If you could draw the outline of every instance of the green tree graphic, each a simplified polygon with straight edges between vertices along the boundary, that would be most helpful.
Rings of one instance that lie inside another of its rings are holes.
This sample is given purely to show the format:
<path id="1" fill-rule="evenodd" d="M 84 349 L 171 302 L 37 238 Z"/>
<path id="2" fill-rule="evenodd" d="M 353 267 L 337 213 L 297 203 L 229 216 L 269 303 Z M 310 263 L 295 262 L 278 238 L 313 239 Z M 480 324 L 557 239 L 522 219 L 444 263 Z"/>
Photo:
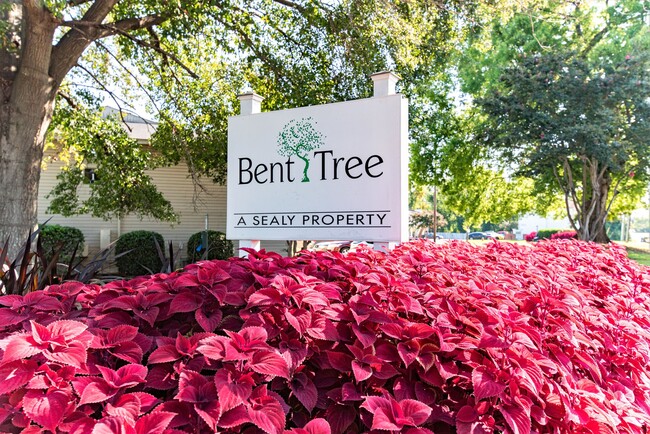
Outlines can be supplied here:
<path id="1" fill-rule="evenodd" d="M 310 161 L 307 155 L 309 152 L 320 147 L 323 143 L 324 135 L 315 129 L 312 123 L 312 117 L 296 120 L 292 120 L 284 126 L 278 137 L 278 154 L 282 156 L 289 157 L 294 155 L 303 160 L 305 164 L 302 182 L 310 182 L 308 172 Z"/>

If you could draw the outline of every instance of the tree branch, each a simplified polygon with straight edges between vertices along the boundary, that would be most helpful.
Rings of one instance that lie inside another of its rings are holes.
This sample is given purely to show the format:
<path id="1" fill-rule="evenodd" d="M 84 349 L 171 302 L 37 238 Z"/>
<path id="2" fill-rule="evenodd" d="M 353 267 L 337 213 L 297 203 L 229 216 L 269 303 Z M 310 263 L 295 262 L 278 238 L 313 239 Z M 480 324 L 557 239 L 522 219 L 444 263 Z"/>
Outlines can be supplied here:
<path id="1" fill-rule="evenodd" d="M 129 34 L 127 31 L 118 31 L 119 35 L 123 36 L 142 47 L 151 49 L 161 54 L 165 59 L 170 58 L 190 75 L 193 79 L 199 79 L 198 75 L 187 66 L 175 55 L 161 48 L 159 44 L 152 44 L 146 41 L 137 38 Z"/>
<path id="2" fill-rule="evenodd" d="M 85 49 L 97 38 L 93 27 L 80 28 L 74 27 L 65 34 L 53 48 L 50 62 L 49 73 L 58 87 L 71 68 L 75 65 Z M 90 7 L 82 17 L 82 21 L 96 23 L 101 23 L 106 17 L 117 3 L 119 0 L 96 0 Z"/>
<path id="3" fill-rule="evenodd" d="M 132 77 L 138 86 L 148 97 L 158 113 L 162 112 L 161 111 L 153 97 L 142 84 L 139 80 L 137 76 L 119 60 L 115 54 L 104 45 L 97 41 L 98 46 L 106 51 L 118 64 L 121 67 Z"/>
<path id="4" fill-rule="evenodd" d="M 67 4 L 70 6 L 74 6 L 73 7 L 81 5 L 89 2 L 93 0 L 67 0 Z"/>
<path id="5" fill-rule="evenodd" d="M 123 114 L 123 110 L 118 100 L 113 93 L 113 92 L 108 89 L 95 74 L 83 66 L 79 64 L 75 65 L 88 74 L 104 91 L 108 93 L 115 103 L 117 105 L 121 120 L 123 124 L 127 127 L 130 132 L 132 131 L 131 127 L 127 123 Z"/>
<path id="6" fill-rule="evenodd" d="M 71 97 L 60 89 L 57 92 L 57 94 L 63 98 L 71 107 L 76 109 L 78 107 L 77 105 Z"/>

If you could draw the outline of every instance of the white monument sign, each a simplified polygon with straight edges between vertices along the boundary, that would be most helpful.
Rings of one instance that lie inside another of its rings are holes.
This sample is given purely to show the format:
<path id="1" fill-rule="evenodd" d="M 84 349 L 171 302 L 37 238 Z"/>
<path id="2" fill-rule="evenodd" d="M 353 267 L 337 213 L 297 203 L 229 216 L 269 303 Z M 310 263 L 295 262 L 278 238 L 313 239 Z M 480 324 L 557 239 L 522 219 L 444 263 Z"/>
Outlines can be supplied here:
<path id="1" fill-rule="evenodd" d="M 394 91 L 395 75 L 388 73 L 375 74 L 375 96 L 367 99 L 256 114 L 261 98 L 251 93 L 242 103 L 242 115 L 228 118 L 227 238 L 243 240 L 335 240 L 368 240 L 390 242 L 408 241 L 408 206 L 407 202 L 408 156 L 408 101 Z M 258 241 L 243 241 L 240 246 L 260 247 Z"/>

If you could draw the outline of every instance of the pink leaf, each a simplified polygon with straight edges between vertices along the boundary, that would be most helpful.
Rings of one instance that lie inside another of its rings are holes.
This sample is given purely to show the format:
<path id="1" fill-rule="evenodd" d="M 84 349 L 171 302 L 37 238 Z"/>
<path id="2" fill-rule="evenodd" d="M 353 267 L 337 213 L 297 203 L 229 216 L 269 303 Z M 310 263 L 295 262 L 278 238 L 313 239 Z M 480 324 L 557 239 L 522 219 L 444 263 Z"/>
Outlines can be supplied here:
<path id="1" fill-rule="evenodd" d="M 26 415 L 36 422 L 52 432 L 57 432 L 57 428 L 71 407 L 71 396 L 63 390 L 58 390 L 54 389 L 49 391 L 33 390 L 28 390 L 23 399 L 23 408 Z"/>
<path id="2" fill-rule="evenodd" d="M 86 325 L 80 322 L 71 320 L 61 320 L 59 321 L 55 321 L 47 326 L 53 338 L 59 337 L 63 337 L 67 342 L 77 337 L 87 329 Z"/>
<path id="3" fill-rule="evenodd" d="M 175 361 L 181 358 L 181 356 L 177 350 L 175 345 L 165 345 L 160 347 L 155 350 L 149 355 L 148 362 L 152 364 L 163 363 Z"/>
<path id="4" fill-rule="evenodd" d="M 478 366 L 472 373 L 472 381 L 474 389 L 474 395 L 477 401 L 483 399 L 494 396 L 496 396 L 505 390 L 506 386 L 496 381 L 493 374 L 490 373 L 487 368 L 483 366 Z"/>
<path id="5" fill-rule="evenodd" d="M 219 361 L 224 359 L 226 355 L 226 349 L 230 339 L 226 337 L 222 336 L 213 336 L 202 340 L 200 345 L 197 349 L 198 352 L 213 360 Z"/>
<path id="6" fill-rule="evenodd" d="M 286 422 L 284 413 L 281 406 L 275 398 L 268 396 L 262 396 L 255 399 L 248 408 L 248 414 L 251 422 L 268 434 L 283 434 L 284 427 Z"/>
<path id="7" fill-rule="evenodd" d="M 356 380 L 358 382 L 364 381 L 372 376 L 373 371 L 371 367 L 360 362 L 354 359 L 351 363 L 353 373 Z"/>
<path id="8" fill-rule="evenodd" d="M 239 405 L 224 412 L 218 422 L 218 426 L 222 428 L 232 428 L 241 425 L 245 423 L 252 422 L 248 414 L 247 407 L 243 405 Z"/>
<path id="9" fill-rule="evenodd" d="M 227 369 L 220 369 L 215 375 L 214 379 L 222 411 L 223 412 L 227 411 L 246 402 L 251 395 L 255 383 L 252 377 L 253 373 L 243 374 L 238 372 L 234 372 Z"/>
<path id="10" fill-rule="evenodd" d="M 196 292 L 192 292 L 186 291 L 177 295 L 172 301 L 169 308 L 170 314 L 186 312 L 193 312 L 197 310 L 203 303 L 203 299 L 201 295 Z"/>
<path id="11" fill-rule="evenodd" d="M 195 318 L 198 323 L 204 331 L 208 332 L 212 332 L 218 327 L 221 322 L 223 315 L 222 311 L 219 309 L 214 309 L 208 316 L 202 309 L 198 309 L 195 314 Z"/>
<path id="12" fill-rule="evenodd" d="M 371 429 L 376 430 L 401 431 L 402 425 L 397 425 L 393 419 L 389 411 L 383 408 L 378 408 L 373 416 L 372 425 Z"/>
<path id="13" fill-rule="evenodd" d="M 331 429 L 329 423 L 324 419 L 320 418 L 316 418 L 305 424 L 304 429 L 310 434 L 331 434 Z"/>
<path id="14" fill-rule="evenodd" d="M 26 384 L 34 377 L 35 372 L 38 367 L 38 363 L 31 360 L 16 360 L 18 361 L 11 362 L 0 367 L 0 395 L 5 395 Z"/>
<path id="15" fill-rule="evenodd" d="M 116 327 L 109 330 L 106 336 L 105 341 L 108 345 L 115 345 L 121 343 L 132 341 L 137 336 L 138 332 L 138 328 L 133 326 L 127 325 L 120 325 Z"/>
<path id="16" fill-rule="evenodd" d="M 519 406 L 509 405 L 501 405 L 499 408 L 506 421 L 513 432 L 513 434 L 529 434 L 531 431 L 531 420 L 529 415 L 527 415 L 525 410 Z"/>
<path id="17" fill-rule="evenodd" d="M 0 328 L 3 328 L 9 326 L 18 324 L 25 320 L 29 318 L 27 315 L 17 313 L 13 310 L 8 308 L 0 308 Z"/>
<path id="18" fill-rule="evenodd" d="M 141 417 L 136 421 L 135 430 L 137 434 L 162 434 L 175 416 L 177 415 L 174 413 L 162 411 L 156 411 Z"/>
<path id="19" fill-rule="evenodd" d="M 137 343 L 133 342 L 123 342 L 118 344 L 108 351 L 111 354 L 127 362 L 131 363 L 138 364 L 142 362 L 143 352 L 141 347 Z"/>
<path id="20" fill-rule="evenodd" d="M 80 400 L 79 405 L 102 402 L 107 400 L 117 393 L 117 389 L 111 387 L 103 380 L 98 378 L 83 387 L 83 390 L 80 394 Z M 77 391 L 79 393 L 78 388 Z"/>
<path id="21" fill-rule="evenodd" d="M 271 351 L 259 350 L 254 352 L 248 365 L 249 368 L 256 372 L 269 375 L 278 376 L 289 379 L 289 369 L 286 360 L 280 355 Z"/>
<path id="22" fill-rule="evenodd" d="M 410 399 L 406 399 L 399 402 L 399 406 L 401 407 L 405 418 L 411 418 L 415 426 L 423 424 L 429 417 L 432 412 L 432 408 L 419 401 Z"/>
<path id="23" fill-rule="evenodd" d="M 37 347 L 28 340 L 28 335 L 22 334 L 11 337 L 5 349 L 2 364 L 17 360 L 24 359 L 35 355 L 41 353 L 41 349 Z"/>
<path id="24" fill-rule="evenodd" d="M 79 342 L 73 342 L 75 341 L 69 343 L 67 347 L 55 347 L 54 351 L 47 350 L 43 351 L 43 354 L 48 360 L 66 365 L 73 366 L 79 368 L 86 363 L 87 357 L 87 348 Z"/>
<path id="25" fill-rule="evenodd" d="M 310 312 L 304 309 L 292 309 L 291 311 L 287 310 L 285 316 L 290 325 L 298 331 L 302 335 L 306 332 L 310 325 L 312 316 Z"/>

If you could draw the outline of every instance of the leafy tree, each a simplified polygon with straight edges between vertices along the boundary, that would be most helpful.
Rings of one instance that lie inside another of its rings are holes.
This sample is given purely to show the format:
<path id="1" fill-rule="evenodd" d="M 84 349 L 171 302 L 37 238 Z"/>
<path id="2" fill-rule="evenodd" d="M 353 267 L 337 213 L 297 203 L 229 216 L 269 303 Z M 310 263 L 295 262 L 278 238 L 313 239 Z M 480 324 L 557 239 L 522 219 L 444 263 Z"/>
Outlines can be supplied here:
<path id="1" fill-rule="evenodd" d="M 535 181 L 530 190 L 538 200 L 536 208 L 542 214 L 554 207 L 558 195 L 562 197 L 563 207 L 582 239 L 606 241 L 605 222 L 609 213 L 626 212 L 638 203 L 648 176 L 647 158 L 648 150 L 643 140 L 647 127 L 647 64 L 649 37 L 646 23 L 648 6 L 647 0 L 619 0 L 608 3 L 604 8 L 588 2 L 558 2 L 553 0 L 525 5 L 511 9 L 508 19 L 487 21 L 483 31 L 470 35 L 470 45 L 458 63 L 462 89 L 475 97 L 482 114 L 474 117 L 474 128 L 479 147 L 485 151 L 477 161 L 485 161 L 485 155 L 501 164 L 505 171 Z"/>
<path id="2" fill-rule="evenodd" d="M 302 182 L 310 182 L 308 175 L 308 171 L 310 163 L 307 153 L 320 147 L 323 143 L 324 136 L 314 127 L 311 117 L 298 120 L 292 120 L 284 126 L 278 137 L 278 153 L 282 156 L 288 157 L 295 156 L 301 159 L 305 163 Z"/>
<path id="3" fill-rule="evenodd" d="M 82 90 L 107 93 L 116 106 L 124 106 L 137 87 L 150 99 L 151 108 L 159 113 L 162 122 L 151 147 L 138 154 L 132 171 L 112 170 L 113 175 L 135 176 L 139 182 L 121 184 L 129 189 L 122 198 L 145 205 L 153 190 L 138 199 L 138 190 L 146 180 L 141 169 L 184 161 L 195 178 L 203 175 L 218 181 L 225 180 L 225 124 L 227 116 L 236 113 L 235 94 L 247 85 L 266 96 L 265 107 L 274 109 L 360 97 L 370 93 L 367 75 L 382 69 L 395 68 L 405 79 L 404 89 L 409 93 L 413 84 L 427 77 L 429 66 L 442 63 L 449 51 L 447 40 L 456 27 L 456 17 L 471 17 L 472 4 L 451 0 L 433 4 L 424 0 L 409 2 L 369 0 L 347 0 L 332 3 L 315 0 L 259 0 L 226 2 L 103 0 L 11 0 L 0 5 L 0 169 L 0 239 L 12 236 L 12 250 L 35 222 L 37 190 L 47 131 L 52 131 L 51 142 L 65 148 L 82 147 L 85 161 L 70 169 L 77 174 L 61 180 L 69 185 L 54 194 L 68 196 L 64 208 L 77 213 L 93 203 L 73 204 L 73 190 L 81 164 L 92 163 L 94 148 L 116 139 L 112 133 L 81 144 L 56 142 L 56 130 L 67 127 L 64 121 L 51 126 L 54 113 L 67 104 L 71 109 L 83 105 Z M 156 218 L 172 216 L 159 199 Z M 143 208 L 138 205 L 117 203 L 120 213 Z M 119 92 L 107 83 L 120 82 Z M 110 158 L 102 158 L 101 164 L 108 164 Z"/>
<path id="4" fill-rule="evenodd" d="M 650 162 L 650 146 L 646 139 L 650 133 L 650 87 L 647 80 L 647 61 L 642 55 L 633 59 L 630 55 L 621 63 L 612 63 L 609 58 L 598 67 L 590 65 L 587 61 L 571 54 L 554 53 L 524 58 L 501 76 L 501 92 L 477 101 L 489 118 L 483 142 L 500 153 L 503 158 L 519 163 L 519 173 L 531 178 L 548 189 L 557 184 L 563 193 L 570 222 L 582 240 L 608 242 L 604 224 L 613 202 L 630 178 L 647 179 Z"/>
<path id="5" fill-rule="evenodd" d="M 433 85 L 424 95 L 416 99 L 416 105 L 412 111 L 411 142 L 411 181 L 417 185 L 437 185 L 444 207 L 445 216 L 449 222 L 457 221 L 451 215 L 462 216 L 461 226 L 456 229 L 460 231 L 479 226 L 485 222 L 500 222 L 515 219 L 519 216 L 534 209 L 536 204 L 532 197 L 532 183 L 528 182 L 520 177 L 507 177 L 489 160 L 490 154 L 477 141 L 473 130 L 475 122 L 472 112 L 460 113 L 452 99 L 453 89 L 450 82 L 445 82 L 441 80 Z"/>

